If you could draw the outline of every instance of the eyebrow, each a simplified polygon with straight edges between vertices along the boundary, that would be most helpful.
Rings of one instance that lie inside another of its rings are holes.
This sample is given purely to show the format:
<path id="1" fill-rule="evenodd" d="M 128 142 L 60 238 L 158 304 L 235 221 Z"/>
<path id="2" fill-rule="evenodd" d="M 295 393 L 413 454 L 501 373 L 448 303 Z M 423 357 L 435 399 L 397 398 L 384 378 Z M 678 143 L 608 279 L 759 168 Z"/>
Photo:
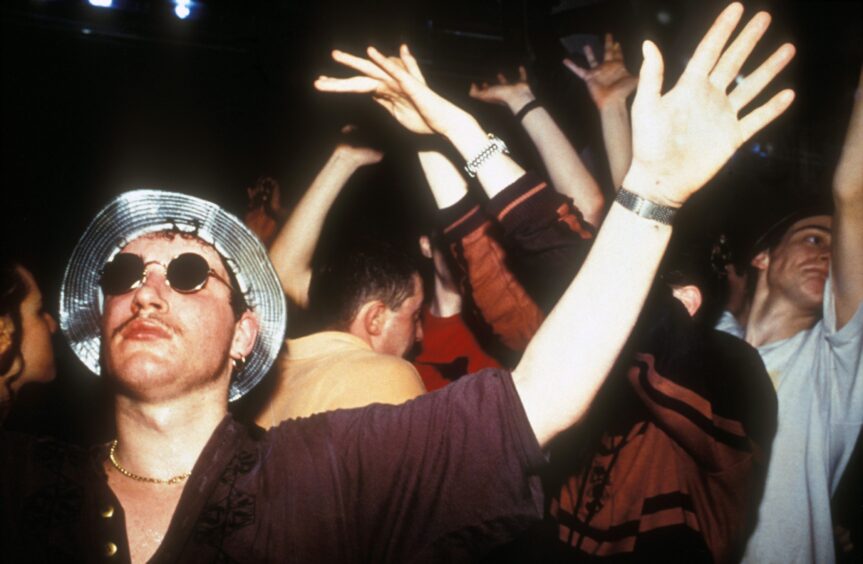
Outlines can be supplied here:
<path id="1" fill-rule="evenodd" d="M 802 231 L 811 229 L 823 232 L 832 235 L 832 229 L 821 225 L 813 224 L 803 225 L 795 229 L 788 234 L 791 235 L 798 233 Z"/>

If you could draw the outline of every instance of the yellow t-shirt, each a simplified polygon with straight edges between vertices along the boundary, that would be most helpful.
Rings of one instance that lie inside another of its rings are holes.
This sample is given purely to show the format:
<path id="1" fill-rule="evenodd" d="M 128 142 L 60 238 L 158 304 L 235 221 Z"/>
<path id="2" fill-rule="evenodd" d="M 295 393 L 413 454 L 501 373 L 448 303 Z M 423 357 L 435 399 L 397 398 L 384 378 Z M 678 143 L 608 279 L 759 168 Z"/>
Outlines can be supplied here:
<path id="1" fill-rule="evenodd" d="M 401 358 L 375 352 L 363 340 L 346 332 L 324 331 L 296 339 L 287 339 L 287 350 L 282 352 L 277 360 L 278 381 L 271 397 L 256 417 L 257 424 L 264 428 L 272 427 L 287 419 L 307 416 L 324 411 L 361 407 L 374 403 L 399 404 L 422 394 L 426 391 L 418 373 L 411 363 Z"/>

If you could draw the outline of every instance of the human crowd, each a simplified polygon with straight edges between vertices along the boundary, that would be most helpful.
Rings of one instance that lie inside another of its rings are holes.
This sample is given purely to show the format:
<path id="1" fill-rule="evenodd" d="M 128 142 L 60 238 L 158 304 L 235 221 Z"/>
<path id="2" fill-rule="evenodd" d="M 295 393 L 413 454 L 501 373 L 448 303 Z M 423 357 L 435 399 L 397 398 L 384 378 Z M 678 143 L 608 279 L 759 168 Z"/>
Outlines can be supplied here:
<path id="1" fill-rule="evenodd" d="M 795 46 L 783 44 L 762 60 L 749 61 L 771 20 L 763 11 L 744 21 L 744 7 L 734 2 L 721 12 L 695 49 L 676 85 L 665 80 L 663 53 L 647 40 L 637 77 L 625 68 L 621 45 L 607 34 L 601 58 L 585 47 L 586 67 L 567 59 L 563 64 L 585 83 L 598 113 L 615 193 L 608 196 L 532 89 L 523 66 L 515 79 L 470 85 L 471 98 L 507 108 L 537 150 L 541 173 L 526 170 L 479 120 L 428 86 L 417 60 L 405 44 L 396 54 L 332 52 L 349 77 L 320 76 L 313 85 L 320 93 L 367 96 L 407 132 L 434 203 L 435 224 L 411 244 L 362 238 L 320 259 L 319 248 L 327 217 L 352 175 L 383 160 L 383 152 L 352 141 L 351 125 L 294 207 L 284 208 L 278 183 L 266 177 L 248 190 L 249 207 L 242 220 L 213 203 L 178 192 L 136 190 L 119 194 L 92 219 L 68 261 L 60 292 L 59 325 L 76 357 L 105 382 L 113 408 L 116 438 L 89 448 L 4 430 L 0 442 L 0 543 L 4 562 L 631 562 L 832 562 L 837 560 L 831 502 L 857 442 L 863 415 L 863 72 L 832 186 L 832 207 L 804 206 L 763 229 L 740 272 L 681 244 L 674 228 L 680 208 L 715 176 L 741 146 L 788 109 L 796 95 L 771 84 L 795 55 Z M 51 336 L 58 328 L 27 265 L 4 250 L 0 286 L 0 419 L 12 411 L 22 386 L 54 378 Z"/>

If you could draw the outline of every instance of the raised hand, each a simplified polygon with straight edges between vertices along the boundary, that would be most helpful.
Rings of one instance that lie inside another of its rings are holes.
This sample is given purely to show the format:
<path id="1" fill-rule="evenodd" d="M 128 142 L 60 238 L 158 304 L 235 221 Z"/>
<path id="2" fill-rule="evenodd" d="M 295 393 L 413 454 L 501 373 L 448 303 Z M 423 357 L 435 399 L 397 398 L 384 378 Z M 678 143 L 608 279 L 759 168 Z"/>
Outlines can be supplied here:
<path id="1" fill-rule="evenodd" d="M 410 131 L 420 134 L 429 134 L 433 132 L 411 101 L 403 92 L 400 85 L 382 68 L 370 60 L 334 49 L 332 56 L 334 60 L 363 74 L 362 75 L 344 79 L 323 76 L 319 76 L 314 85 L 319 91 L 353 93 L 370 93 L 374 101 L 383 107 L 402 125 Z M 393 58 L 390 65 L 405 68 L 401 60 Z M 425 80 L 420 73 L 415 79 L 425 85 Z"/>
<path id="2" fill-rule="evenodd" d="M 585 45 L 584 52 L 589 68 L 581 67 L 568 58 L 563 59 L 563 64 L 571 71 L 584 81 L 593 100 L 597 107 L 601 109 L 607 104 L 616 101 L 624 101 L 635 88 L 639 80 L 627 70 L 624 64 L 622 50 L 620 43 L 614 41 L 611 33 L 606 33 L 605 40 L 603 62 L 598 65 L 593 50 L 589 45 Z"/>
<path id="3" fill-rule="evenodd" d="M 350 124 L 344 126 L 341 130 L 343 138 L 336 146 L 335 150 L 335 154 L 339 155 L 356 168 L 379 163 L 383 159 L 384 153 L 374 148 L 357 144 L 351 140 L 351 134 L 356 131 L 356 127 Z"/>
<path id="4" fill-rule="evenodd" d="M 794 100 L 793 90 L 784 90 L 740 119 L 738 116 L 742 109 L 760 93 L 794 56 L 795 48 L 788 43 L 780 47 L 752 73 L 743 79 L 727 94 L 727 90 L 770 23 L 770 15 L 764 12 L 756 14 L 727 48 L 726 44 L 744 12 L 741 4 L 733 3 L 722 12 L 700 42 L 679 81 L 671 91 L 662 96 L 663 59 L 656 45 L 649 41 L 643 43 L 644 61 L 640 71 L 639 86 L 633 106 L 633 163 L 622 185 L 649 199 L 671 206 L 680 206 L 693 193 L 709 181 L 745 141 L 784 112 Z"/>
<path id="5" fill-rule="evenodd" d="M 471 116 L 433 91 L 428 87 L 416 61 L 405 44 L 400 47 L 400 56 L 388 58 L 371 46 L 367 50 L 369 60 L 339 51 L 332 52 L 334 60 L 357 71 L 363 75 L 344 79 L 321 76 L 315 82 L 315 87 L 322 92 L 370 93 L 374 101 L 386 109 L 408 130 L 419 134 L 438 133 L 445 135 L 474 120 Z"/>
<path id="6" fill-rule="evenodd" d="M 527 73 L 524 65 L 519 65 L 519 80 L 511 84 L 501 72 L 497 74 L 497 84 L 491 85 L 484 83 L 480 86 L 474 83 L 470 85 L 469 95 L 473 98 L 485 102 L 506 106 L 515 112 L 535 98 L 527 80 Z"/>

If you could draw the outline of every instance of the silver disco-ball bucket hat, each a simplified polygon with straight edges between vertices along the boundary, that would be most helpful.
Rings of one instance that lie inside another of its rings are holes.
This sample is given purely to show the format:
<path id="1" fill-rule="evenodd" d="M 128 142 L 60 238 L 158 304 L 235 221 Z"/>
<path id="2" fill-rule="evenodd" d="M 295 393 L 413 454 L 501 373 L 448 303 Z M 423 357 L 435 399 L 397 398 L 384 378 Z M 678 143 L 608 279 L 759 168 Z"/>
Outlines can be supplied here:
<path id="1" fill-rule="evenodd" d="M 177 231 L 193 235 L 214 247 L 231 270 L 249 307 L 257 317 L 260 329 L 253 349 L 241 371 L 233 375 L 229 393 L 230 402 L 238 399 L 256 385 L 271 367 L 282 345 L 286 324 L 286 304 L 281 284 L 264 247 L 256 236 L 237 218 L 211 202 L 179 193 L 147 189 L 140 189 L 121 194 L 100 211 L 87 228 L 75 248 L 65 271 L 60 296 L 59 316 L 62 330 L 78 358 L 95 374 L 100 374 L 101 342 L 100 320 L 102 315 L 103 296 L 99 283 L 101 272 L 105 264 L 130 242 L 144 235 L 164 231 Z"/>

